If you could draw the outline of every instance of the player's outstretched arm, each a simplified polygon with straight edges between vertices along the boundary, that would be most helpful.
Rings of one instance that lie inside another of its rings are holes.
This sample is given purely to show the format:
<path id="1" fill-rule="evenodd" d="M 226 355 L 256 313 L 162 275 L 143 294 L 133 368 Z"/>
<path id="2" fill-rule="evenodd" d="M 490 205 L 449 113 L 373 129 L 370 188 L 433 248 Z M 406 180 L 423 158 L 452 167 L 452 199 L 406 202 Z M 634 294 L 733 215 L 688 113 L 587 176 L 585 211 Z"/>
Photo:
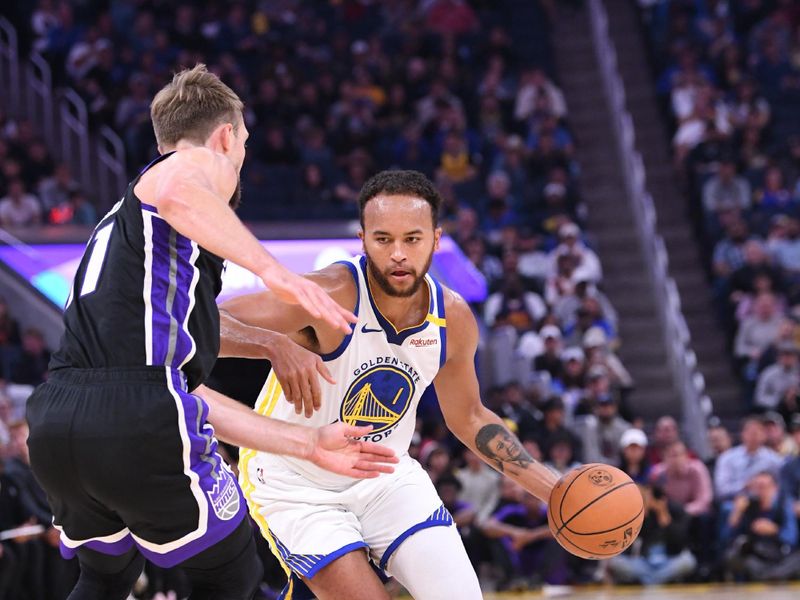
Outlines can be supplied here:
<path id="1" fill-rule="evenodd" d="M 479 387 L 474 366 L 474 357 L 478 341 L 478 329 L 472 313 L 461 298 L 452 299 L 447 308 L 447 322 L 458 327 L 448 327 L 448 356 L 445 364 L 434 380 L 435 389 L 448 427 L 461 441 L 492 467 L 514 480 L 539 499 L 548 502 L 552 490 L 558 479 L 555 473 L 531 457 L 514 434 L 509 431 L 499 417 L 484 407 L 480 398 Z"/>
<path id="2" fill-rule="evenodd" d="M 315 284 L 287 270 L 265 249 L 237 217 L 228 204 L 238 184 L 238 174 L 233 164 L 225 157 L 206 148 L 194 148 L 181 151 L 169 159 L 174 162 L 171 169 L 163 169 L 156 185 L 153 201 L 162 217 L 177 231 L 211 252 L 242 266 L 260 277 L 282 302 L 302 305 L 314 317 L 325 321 L 334 327 L 348 332 L 350 322 L 355 322 L 355 317 L 336 303 Z"/>
<path id="3" fill-rule="evenodd" d="M 260 415 L 232 399 L 201 384 L 193 393 L 205 400 L 209 407 L 208 421 L 213 425 L 218 438 L 231 444 L 270 453 L 291 456 L 308 460 L 329 471 L 357 478 L 372 478 L 384 473 L 393 473 L 392 464 L 398 461 L 393 450 L 379 444 L 359 441 L 354 439 L 368 434 L 372 427 L 356 427 L 338 423 L 317 429 L 293 424 Z"/>

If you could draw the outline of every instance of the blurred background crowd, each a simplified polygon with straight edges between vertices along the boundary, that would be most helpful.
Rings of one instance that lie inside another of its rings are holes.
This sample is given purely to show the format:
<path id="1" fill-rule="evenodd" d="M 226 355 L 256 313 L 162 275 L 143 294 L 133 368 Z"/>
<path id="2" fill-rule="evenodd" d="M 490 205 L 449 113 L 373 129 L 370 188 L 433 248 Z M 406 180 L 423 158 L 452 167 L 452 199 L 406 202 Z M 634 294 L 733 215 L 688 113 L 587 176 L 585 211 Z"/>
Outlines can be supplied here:
<path id="1" fill-rule="evenodd" d="M 157 154 L 149 117 L 149 101 L 175 70 L 203 61 L 243 98 L 251 137 L 243 177 L 243 220 L 354 219 L 359 188 L 373 173 L 386 168 L 417 169 L 434 180 L 444 199 L 443 226 L 489 283 L 489 298 L 473 307 L 482 327 L 479 369 L 485 403 L 505 419 L 533 456 L 563 473 L 579 463 L 602 462 L 619 466 L 642 486 L 648 511 L 641 537 L 631 550 L 610 561 L 595 563 L 568 556 L 550 536 L 543 504 L 491 470 L 449 435 L 436 406 L 421 405 L 412 453 L 428 471 L 460 530 L 469 554 L 487 589 L 527 589 L 541 585 L 604 582 L 653 584 L 698 580 L 780 580 L 800 577 L 800 408 L 800 6 L 790 0 L 640 0 L 642 21 L 651 49 L 654 83 L 673 131 L 674 161 L 704 248 L 719 320 L 729 333 L 731 358 L 742 381 L 742 422 L 709 421 L 712 457 L 700 457 L 682 442 L 679 424 L 668 414 L 653 423 L 642 422 L 630 395 L 636 384 L 619 358 L 618 315 L 604 292 L 602 265 L 592 246 L 589 215 L 581 199 L 580 132 L 571 128 L 567 100 L 559 87 L 550 38 L 557 8 L 554 0 L 384 0 L 169 2 L 165 0 L 40 0 L 10 9 L 24 43 L 46 56 L 58 85 L 74 87 L 88 104 L 93 126 L 111 125 L 124 141 L 132 174 Z M 0 598 L 64 598 L 76 573 L 76 565 L 59 560 L 47 502 L 26 465 L 24 403 L 31 389 L 46 378 L 49 353 L 41 331 L 18 327 L 13 308 L 0 301 L 0 438 L 5 466 L 0 473 L 0 531 L 27 524 L 42 524 L 45 534 L 0 541 Z M 56 162 L 32 123 L 0 115 L 0 227 L 95 223 L 103 201 L 78 185 L 67 165 Z M 186 588 L 179 572 L 148 568 L 137 593 L 143 598 L 181 597 Z M 281 586 L 282 572 L 261 543 L 266 569 L 264 598 Z M 240 368 L 222 364 L 216 376 L 222 388 L 225 373 Z M 256 390 L 265 371 L 251 368 Z M 557 9 L 578 10 L 577 0 Z"/>

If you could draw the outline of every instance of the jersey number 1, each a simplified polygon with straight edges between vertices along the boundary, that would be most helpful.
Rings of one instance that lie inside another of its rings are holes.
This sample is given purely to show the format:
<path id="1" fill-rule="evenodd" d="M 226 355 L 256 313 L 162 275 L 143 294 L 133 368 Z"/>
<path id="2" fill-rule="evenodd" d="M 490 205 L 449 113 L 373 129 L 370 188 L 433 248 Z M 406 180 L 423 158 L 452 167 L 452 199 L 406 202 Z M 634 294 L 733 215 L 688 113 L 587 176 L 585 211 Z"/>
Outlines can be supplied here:
<path id="1" fill-rule="evenodd" d="M 95 291 L 103 266 L 111 234 L 113 229 L 114 221 L 112 220 L 109 224 L 101 228 L 95 232 L 89 259 L 84 275 L 80 293 L 81 297 L 91 293 Z"/>

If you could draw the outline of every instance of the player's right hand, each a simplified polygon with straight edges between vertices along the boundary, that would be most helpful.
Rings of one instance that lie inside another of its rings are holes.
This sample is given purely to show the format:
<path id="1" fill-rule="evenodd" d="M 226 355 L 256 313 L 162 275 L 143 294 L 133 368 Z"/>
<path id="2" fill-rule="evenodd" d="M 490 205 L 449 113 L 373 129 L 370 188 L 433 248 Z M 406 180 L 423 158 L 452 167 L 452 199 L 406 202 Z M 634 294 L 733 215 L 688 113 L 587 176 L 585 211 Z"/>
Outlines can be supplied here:
<path id="1" fill-rule="evenodd" d="M 276 346 L 271 362 L 272 368 L 283 390 L 286 400 L 294 405 L 296 414 L 304 413 L 306 418 L 312 417 L 314 411 L 321 408 L 321 390 L 319 378 L 323 378 L 330 384 L 336 383 L 320 356 L 304 348 L 293 341 L 287 336 L 276 336 L 275 342 Z"/>
<path id="2" fill-rule="evenodd" d="M 303 307 L 312 317 L 325 321 L 334 328 L 347 334 L 351 333 L 350 323 L 357 323 L 357 317 L 334 301 L 324 290 L 315 283 L 305 278 L 290 272 L 281 265 L 276 263 L 273 267 L 261 273 L 260 276 L 265 285 L 282 301 L 289 304 L 297 304 Z"/>
<path id="3" fill-rule="evenodd" d="M 377 443 L 354 439 L 366 435 L 372 430 L 372 426 L 353 426 L 338 422 L 317 429 L 315 442 L 308 460 L 321 467 L 332 472 L 360 479 L 377 477 L 382 473 L 391 473 L 395 470 L 391 465 L 399 461 L 392 449 Z"/>

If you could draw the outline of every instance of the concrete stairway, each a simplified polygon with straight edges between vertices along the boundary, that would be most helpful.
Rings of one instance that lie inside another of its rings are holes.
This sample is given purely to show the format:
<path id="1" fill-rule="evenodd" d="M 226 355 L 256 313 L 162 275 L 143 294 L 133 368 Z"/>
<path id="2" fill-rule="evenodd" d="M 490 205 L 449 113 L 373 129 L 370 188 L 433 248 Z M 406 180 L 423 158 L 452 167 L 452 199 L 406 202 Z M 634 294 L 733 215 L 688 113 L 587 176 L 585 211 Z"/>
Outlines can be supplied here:
<path id="1" fill-rule="evenodd" d="M 609 19 L 610 34 L 618 56 L 618 67 L 625 86 L 627 107 L 632 116 L 636 133 L 636 145 L 644 160 L 648 190 L 653 197 L 658 217 L 658 230 L 665 240 L 670 263 L 670 273 L 678 285 L 684 315 L 690 330 L 693 351 L 697 354 L 699 369 L 705 378 L 708 394 L 712 400 L 715 414 L 726 417 L 740 414 L 743 408 L 742 394 L 731 368 L 724 335 L 714 316 L 710 288 L 702 266 L 699 247 L 693 234 L 687 211 L 685 197 L 677 184 L 670 151 L 670 138 L 657 104 L 654 81 L 647 59 L 646 45 L 640 25 L 637 10 L 632 0 L 604 0 Z"/>
<path id="2" fill-rule="evenodd" d="M 604 290 L 620 314 L 621 358 L 637 383 L 630 403 L 637 413 L 649 422 L 666 413 L 680 416 L 680 400 L 673 387 L 664 341 L 647 266 L 643 259 L 624 185 L 611 124 L 593 46 L 587 8 L 575 9 L 561 5 L 553 40 L 560 83 L 565 94 L 569 110 L 569 120 L 577 138 L 578 158 L 581 168 L 580 185 L 589 210 L 589 229 L 595 240 L 604 271 Z"/>

